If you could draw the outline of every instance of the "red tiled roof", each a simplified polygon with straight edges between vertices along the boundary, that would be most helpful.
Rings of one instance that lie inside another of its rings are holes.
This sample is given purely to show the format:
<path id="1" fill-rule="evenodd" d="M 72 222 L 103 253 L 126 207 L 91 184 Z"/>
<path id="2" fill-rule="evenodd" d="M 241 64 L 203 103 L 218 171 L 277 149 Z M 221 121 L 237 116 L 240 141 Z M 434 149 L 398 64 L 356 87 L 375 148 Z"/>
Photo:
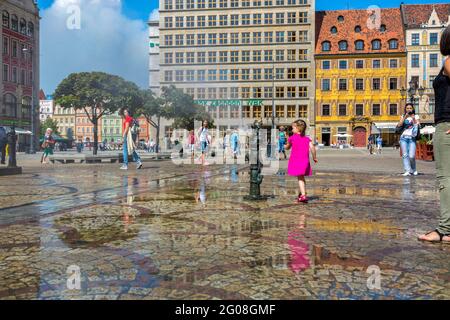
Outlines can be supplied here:
<path id="1" fill-rule="evenodd" d="M 386 31 L 382 32 L 379 28 L 369 28 L 371 19 L 371 13 L 366 10 L 348 10 L 326 11 L 320 11 L 316 12 L 316 54 L 327 54 L 382 53 L 397 53 L 406 51 L 404 37 L 403 26 L 400 9 L 381 9 L 381 21 L 380 25 L 386 25 Z M 371 42 L 376 39 L 381 40 L 381 50 L 372 50 Z M 344 40 L 348 41 L 348 50 L 344 51 L 339 51 L 338 43 Z M 389 49 L 388 41 L 392 39 L 398 39 L 398 49 Z M 331 42 L 331 50 L 326 52 L 322 52 L 322 44 L 325 40 Z M 355 50 L 355 40 L 364 40 L 364 50 Z M 354 32 L 356 25 L 361 27 L 361 33 Z M 333 26 L 337 28 L 337 33 L 332 34 L 331 29 Z M 338 22 L 338 16 L 344 16 L 344 21 Z"/>
<path id="2" fill-rule="evenodd" d="M 39 94 L 39 100 L 46 100 L 46 96 L 43 90 L 44 89 L 40 89 Z"/>
<path id="3" fill-rule="evenodd" d="M 401 8 L 403 17 L 403 21 L 407 28 L 413 28 L 420 27 L 420 25 L 428 22 L 433 11 L 435 9 L 442 24 L 448 22 L 450 13 L 450 4 L 419 4 L 417 5 L 401 5 Z"/>

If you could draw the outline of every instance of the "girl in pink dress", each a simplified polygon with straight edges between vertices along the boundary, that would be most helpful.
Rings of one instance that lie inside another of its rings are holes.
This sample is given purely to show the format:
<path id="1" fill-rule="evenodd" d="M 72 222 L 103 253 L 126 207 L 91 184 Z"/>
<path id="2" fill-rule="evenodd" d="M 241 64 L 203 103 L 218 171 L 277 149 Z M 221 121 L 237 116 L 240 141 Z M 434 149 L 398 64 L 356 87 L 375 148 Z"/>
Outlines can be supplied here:
<path id="1" fill-rule="evenodd" d="M 294 134 L 289 138 L 286 146 L 286 150 L 292 149 L 288 165 L 288 169 L 287 173 L 291 176 L 296 176 L 298 180 L 300 192 L 297 202 L 307 203 L 308 201 L 306 190 L 305 176 L 312 176 L 312 171 L 309 154 L 312 154 L 314 162 L 317 163 L 316 150 L 310 138 L 305 135 L 307 126 L 305 121 L 301 120 L 298 120 L 292 123 L 292 130 Z"/>

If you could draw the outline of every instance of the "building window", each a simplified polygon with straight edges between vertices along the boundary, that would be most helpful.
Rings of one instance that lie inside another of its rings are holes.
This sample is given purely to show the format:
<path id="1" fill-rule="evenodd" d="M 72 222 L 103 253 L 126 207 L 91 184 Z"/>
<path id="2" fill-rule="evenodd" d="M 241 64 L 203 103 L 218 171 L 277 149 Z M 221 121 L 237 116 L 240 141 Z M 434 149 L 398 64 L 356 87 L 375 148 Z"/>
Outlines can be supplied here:
<path id="1" fill-rule="evenodd" d="M 299 86 L 299 91 L 298 95 L 300 98 L 304 98 L 308 97 L 308 87 L 302 87 L 304 86 L 300 87 Z"/>
<path id="2" fill-rule="evenodd" d="M 253 17 L 253 24 L 256 25 L 261 25 L 262 23 L 262 14 L 254 14 Z"/>
<path id="3" fill-rule="evenodd" d="M 343 91 L 347 90 L 347 79 L 339 79 L 339 90 Z"/>
<path id="4" fill-rule="evenodd" d="M 296 12 L 289 12 L 287 16 L 287 23 L 290 24 L 296 24 L 297 22 L 296 16 Z"/>
<path id="5" fill-rule="evenodd" d="M 283 68 L 276 68 L 276 72 L 275 76 L 277 80 L 282 80 L 284 79 L 285 69 Z"/>
<path id="6" fill-rule="evenodd" d="M 398 68 L 398 60 L 396 59 L 390 59 L 389 63 L 389 67 L 392 68 Z"/>
<path id="7" fill-rule="evenodd" d="M 273 88 L 271 87 L 265 87 L 264 90 L 264 98 L 269 99 L 267 98 L 272 98 L 273 94 Z"/>
<path id="8" fill-rule="evenodd" d="M 238 81 L 239 79 L 239 69 L 231 69 L 230 73 L 231 75 L 231 80 L 234 81 Z"/>
<path id="9" fill-rule="evenodd" d="M 250 106 L 242 106 L 242 117 L 245 118 L 250 118 L 251 110 Z"/>
<path id="10" fill-rule="evenodd" d="M 330 32 L 333 34 L 337 34 L 337 27 L 333 26 L 332 28 L 331 26 Z"/>
<path id="11" fill-rule="evenodd" d="M 323 51 L 327 52 L 331 50 L 331 43 L 328 41 L 324 41 L 322 44 L 322 51 Z"/>
<path id="12" fill-rule="evenodd" d="M 296 79 L 296 69 L 294 68 L 288 68 L 287 71 L 288 74 L 287 77 L 289 80 Z"/>
<path id="13" fill-rule="evenodd" d="M 247 51 L 242 51 L 242 62 L 250 62 L 250 51 L 249 51 L 245 50 Z"/>
<path id="14" fill-rule="evenodd" d="M 331 84 L 330 79 L 322 79 L 322 91 L 330 91 L 331 89 Z"/>
<path id="15" fill-rule="evenodd" d="M 341 116 L 346 116 L 347 114 L 347 105 L 345 104 L 339 104 L 338 109 L 338 115 Z"/>
<path id="16" fill-rule="evenodd" d="M 217 79 L 217 70 L 208 70 L 208 80 L 211 81 L 216 81 Z"/>
<path id="17" fill-rule="evenodd" d="M 294 31 L 288 31 L 288 42 L 296 42 L 296 32 Z"/>
<path id="18" fill-rule="evenodd" d="M 358 69 L 363 69 L 364 67 L 364 60 L 356 60 L 355 65 L 357 70 Z"/>
<path id="19" fill-rule="evenodd" d="M 298 56 L 299 61 L 304 61 L 308 60 L 308 50 L 306 49 L 299 49 L 299 58 Z"/>
<path id="20" fill-rule="evenodd" d="M 322 116 L 330 116 L 331 114 L 330 106 L 329 104 L 325 104 L 323 105 L 322 106 Z"/>
<path id="21" fill-rule="evenodd" d="M 307 118 L 308 110 L 308 106 L 306 105 L 299 105 L 299 110 L 298 117 L 301 118 Z"/>
<path id="22" fill-rule="evenodd" d="M 299 12 L 299 21 L 297 22 L 302 23 L 307 23 L 308 21 L 308 13 L 306 12 Z"/>
<path id="23" fill-rule="evenodd" d="M 250 33 L 248 32 L 244 32 L 246 33 L 242 33 L 242 43 L 245 44 L 250 44 Z"/>
<path id="24" fill-rule="evenodd" d="M 266 13 L 264 17 L 264 23 L 265 25 L 269 25 L 273 24 L 273 13 Z"/>
<path id="25" fill-rule="evenodd" d="M 262 110 L 261 106 L 254 106 L 253 109 L 253 118 L 261 118 L 261 108 Z"/>
<path id="26" fill-rule="evenodd" d="M 283 13 L 276 13 L 276 24 L 283 24 L 285 23 L 284 16 L 285 18 L 285 14 Z"/>
<path id="27" fill-rule="evenodd" d="M 4 114 L 8 117 L 17 118 L 17 98 L 13 95 L 8 93 L 3 96 Z"/>
<path id="28" fill-rule="evenodd" d="M 217 34 L 213 33 L 214 34 L 208 34 L 208 44 L 211 45 L 216 45 L 217 43 Z"/>
<path id="29" fill-rule="evenodd" d="M 295 105 L 288 105 L 287 108 L 287 117 L 290 118 L 295 118 L 296 109 Z M 284 106 L 279 105 L 281 106 L 277 106 L 277 117 L 285 117 Z"/>
<path id="30" fill-rule="evenodd" d="M 339 50 L 342 51 L 346 51 L 348 49 L 348 45 L 347 41 L 340 41 L 339 44 Z"/>
<path id="31" fill-rule="evenodd" d="M 389 49 L 393 50 L 394 49 L 398 49 L 398 40 L 394 39 L 390 39 L 392 40 L 389 40 Z"/>
<path id="32" fill-rule="evenodd" d="M 411 57 L 411 67 L 414 68 L 419 68 L 419 54 L 412 54 Z"/>
<path id="33" fill-rule="evenodd" d="M 2 21 L 3 27 L 8 28 L 10 27 L 10 16 L 8 11 L 4 10 L 2 14 Z"/>
<path id="34" fill-rule="evenodd" d="M 239 44 L 239 33 L 231 33 L 231 44 Z"/>
<path id="35" fill-rule="evenodd" d="M 267 118 L 271 118 L 272 114 L 272 106 L 266 106 L 268 105 L 264 106 L 264 117 Z"/>
<path id="36" fill-rule="evenodd" d="M 420 43 L 420 37 L 419 33 L 413 33 L 411 36 L 411 45 L 416 46 L 418 46 Z"/>
<path id="37" fill-rule="evenodd" d="M 232 15 L 231 16 L 231 26 L 238 26 L 239 24 L 239 15 L 235 14 L 234 14 Z"/>
<path id="38" fill-rule="evenodd" d="M 277 31 L 276 34 L 276 42 L 279 43 L 284 43 L 285 41 L 285 32 L 283 31 Z"/>
<path id="39" fill-rule="evenodd" d="M 362 104 L 356 104 L 355 107 L 355 115 L 358 116 L 363 116 L 364 114 L 364 105 Z"/>
<path id="40" fill-rule="evenodd" d="M 345 60 L 340 60 L 339 63 L 339 69 L 343 70 L 347 69 L 347 61 Z"/>
<path id="41" fill-rule="evenodd" d="M 287 98 L 295 98 L 296 96 L 296 87 L 287 87 Z"/>
<path id="42" fill-rule="evenodd" d="M 3 66 L 3 81 L 9 81 L 9 65 L 5 64 Z"/>
<path id="43" fill-rule="evenodd" d="M 381 68 L 381 60 L 377 59 L 374 59 L 372 62 L 372 68 L 377 69 Z"/>
<path id="44" fill-rule="evenodd" d="M 184 26 L 184 17 L 182 16 L 180 17 L 176 17 L 176 27 L 179 28 L 183 28 Z"/>
<path id="45" fill-rule="evenodd" d="M 322 61 L 322 69 L 325 70 L 329 70 L 331 66 L 331 64 L 329 60 L 326 60 Z"/>
<path id="46" fill-rule="evenodd" d="M 250 69 L 242 69 L 241 72 L 241 80 L 250 80 Z"/>
<path id="47" fill-rule="evenodd" d="M 359 91 L 363 91 L 364 89 L 364 79 L 359 78 L 355 80 L 355 90 Z"/>
<path id="48" fill-rule="evenodd" d="M 396 78 L 390 78 L 389 81 L 389 90 L 397 90 L 398 88 L 398 79 Z"/>
<path id="49" fill-rule="evenodd" d="M 373 40 L 372 43 L 372 50 L 380 50 L 381 48 L 381 41 L 379 40 Z"/>
<path id="50" fill-rule="evenodd" d="M 356 33 L 360 33 L 361 31 L 361 26 L 357 25 L 354 30 L 355 32 Z"/>
<path id="51" fill-rule="evenodd" d="M 262 43 L 262 33 L 260 32 L 254 32 L 253 35 L 253 42 L 254 44 L 258 44 Z"/>
<path id="52" fill-rule="evenodd" d="M 390 104 L 389 107 L 389 115 L 393 116 L 398 115 L 398 105 L 396 104 Z"/>
<path id="53" fill-rule="evenodd" d="M 200 27 L 205 27 L 206 25 L 206 17 L 204 16 L 198 16 L 197 19 L 197 26 Z"/>
<path id="54" fill-rule="evenodd" d="M 430 67 L 438 67 L 438 54 L 430 54 Z"/>
<path id="55" fill-rule="evenodd" d="M 438 33 L 430 33 L 430 45 L 437 45 L 438 43 Z"/>
<path id="56" fill-rule="evenodd" d="M 228 63 L 228 52 L 226 51 L 221 51 L 219 54 L 219 62 L 222 63 Z"/>
<path id="57" fill-rule="evenodd" d="M 176 55 L 176 63 L 179 64 L 183 64 L 184 62 L 184 53 L 182 52 L 177 52 Z"/>
<path id="58" fill-rule="evenodd" d="M 380 116 L 381 114 L 381 105 L 379 104 L 373 104 L 372 107 L 372 115 L 375 116 Z"/>
<path id="59" fill-rule="evenodd" d="M 208 88 L 208 99 L 215 99 L 217 98 L 216 93 L 216 88 Z"/>
<path id="60" fill-rule="evenodd" d="M 261 69 L 253 69 L 253 79 L 256 80 L 261 80 L 262 78 L 262 76 Z"/>
<path id="61" fill-rule="evenodd" d="M 375 90 L 380 90 L 381 88 L 381 82 L 380 78 L 374 78 L 372 81 L 372 89 Z"/>
<path id="62" fill-rule="evenodd" d="M 355 43 L 355 49 L 360 51 L 363 50 L 364 50 L 364 41 L 360 40 L 357 40 Z"/>
<path id="63" fill-rule="evenodd" d="M 4 55 L 8 55 L 9 53 L 9 38 L 4 36 L 3 37 L 3 49 L 2 51 Z"/>
<path id="64" fill-rule="evenodd" d="M 244 25 L 250 25 L 250 14 L 242 14 L 241 19 L 241 24 Z"/>
<path id="65" fill-rule="evenodd" d="M 285 88 L 283 87 L 276 87 L 276 98 L 284 98 L 285 96 Z"/>
<path id="66" fill-rule="evenodd" d="M 19 31 L 18 20 L 17 16 L 16 15 L 12 15 L 11 20 L 11 26 L 12 30 L 17 32 Z"/>

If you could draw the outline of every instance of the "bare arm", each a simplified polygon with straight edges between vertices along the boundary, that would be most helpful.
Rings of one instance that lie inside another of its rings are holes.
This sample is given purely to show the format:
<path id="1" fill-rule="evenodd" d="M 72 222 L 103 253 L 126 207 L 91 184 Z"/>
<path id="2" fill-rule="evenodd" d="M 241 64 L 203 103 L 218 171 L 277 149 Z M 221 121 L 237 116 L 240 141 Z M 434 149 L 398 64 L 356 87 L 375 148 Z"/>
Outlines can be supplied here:
<path id="1" fill-rule="evenodd" d="M 448 76 L 450 76 L 450 58 L 447 58 L 444 64 L 444 74 Z"/>
<path id="2" fill-rule="evenodd" d="M 313 157 L 313 161 L 316 163 L 318 162 L 317 158 L 317 154 L 316 149 L 312 141 L 311 141 L 309 145 L 310 151 L 311 152 Z"/>
<path id="3" fill-rule="evenodd" d="M 288 139 L 285 146 L 285 150 L 289 150 L 293 147 L 292 146 L 289 140 Z"/>

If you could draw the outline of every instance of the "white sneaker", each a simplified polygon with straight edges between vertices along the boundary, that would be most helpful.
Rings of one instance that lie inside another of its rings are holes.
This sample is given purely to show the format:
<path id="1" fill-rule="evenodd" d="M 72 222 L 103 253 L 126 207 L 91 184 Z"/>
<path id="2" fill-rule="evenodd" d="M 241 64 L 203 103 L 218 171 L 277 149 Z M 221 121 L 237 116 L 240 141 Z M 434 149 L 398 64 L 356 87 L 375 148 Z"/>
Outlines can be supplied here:
<path id="1" fill-rule="evenodd" d="M 143 166 L 142 162 L 138 162 L 137 164 L 137 168 L 138 170 L 142 168 Z"/>
<path id="2" fill-rule="evenodd" d="M 410 172 L 406 172 L 402 175 L 405 176 L 410 176 L 411 175 Z"/>
<path id="3" fill-rule="evenodd" d="M 414 171 L 413 175 L 416 176 L 418 176 L 418 171 L 416 171 L 418 170 Z"/>
<path id="4" fill-rule="evenodd" d="M 123 164 L 120 168 L 120 170 L 128 170 L 128 166 L 124 165 Z"/>

